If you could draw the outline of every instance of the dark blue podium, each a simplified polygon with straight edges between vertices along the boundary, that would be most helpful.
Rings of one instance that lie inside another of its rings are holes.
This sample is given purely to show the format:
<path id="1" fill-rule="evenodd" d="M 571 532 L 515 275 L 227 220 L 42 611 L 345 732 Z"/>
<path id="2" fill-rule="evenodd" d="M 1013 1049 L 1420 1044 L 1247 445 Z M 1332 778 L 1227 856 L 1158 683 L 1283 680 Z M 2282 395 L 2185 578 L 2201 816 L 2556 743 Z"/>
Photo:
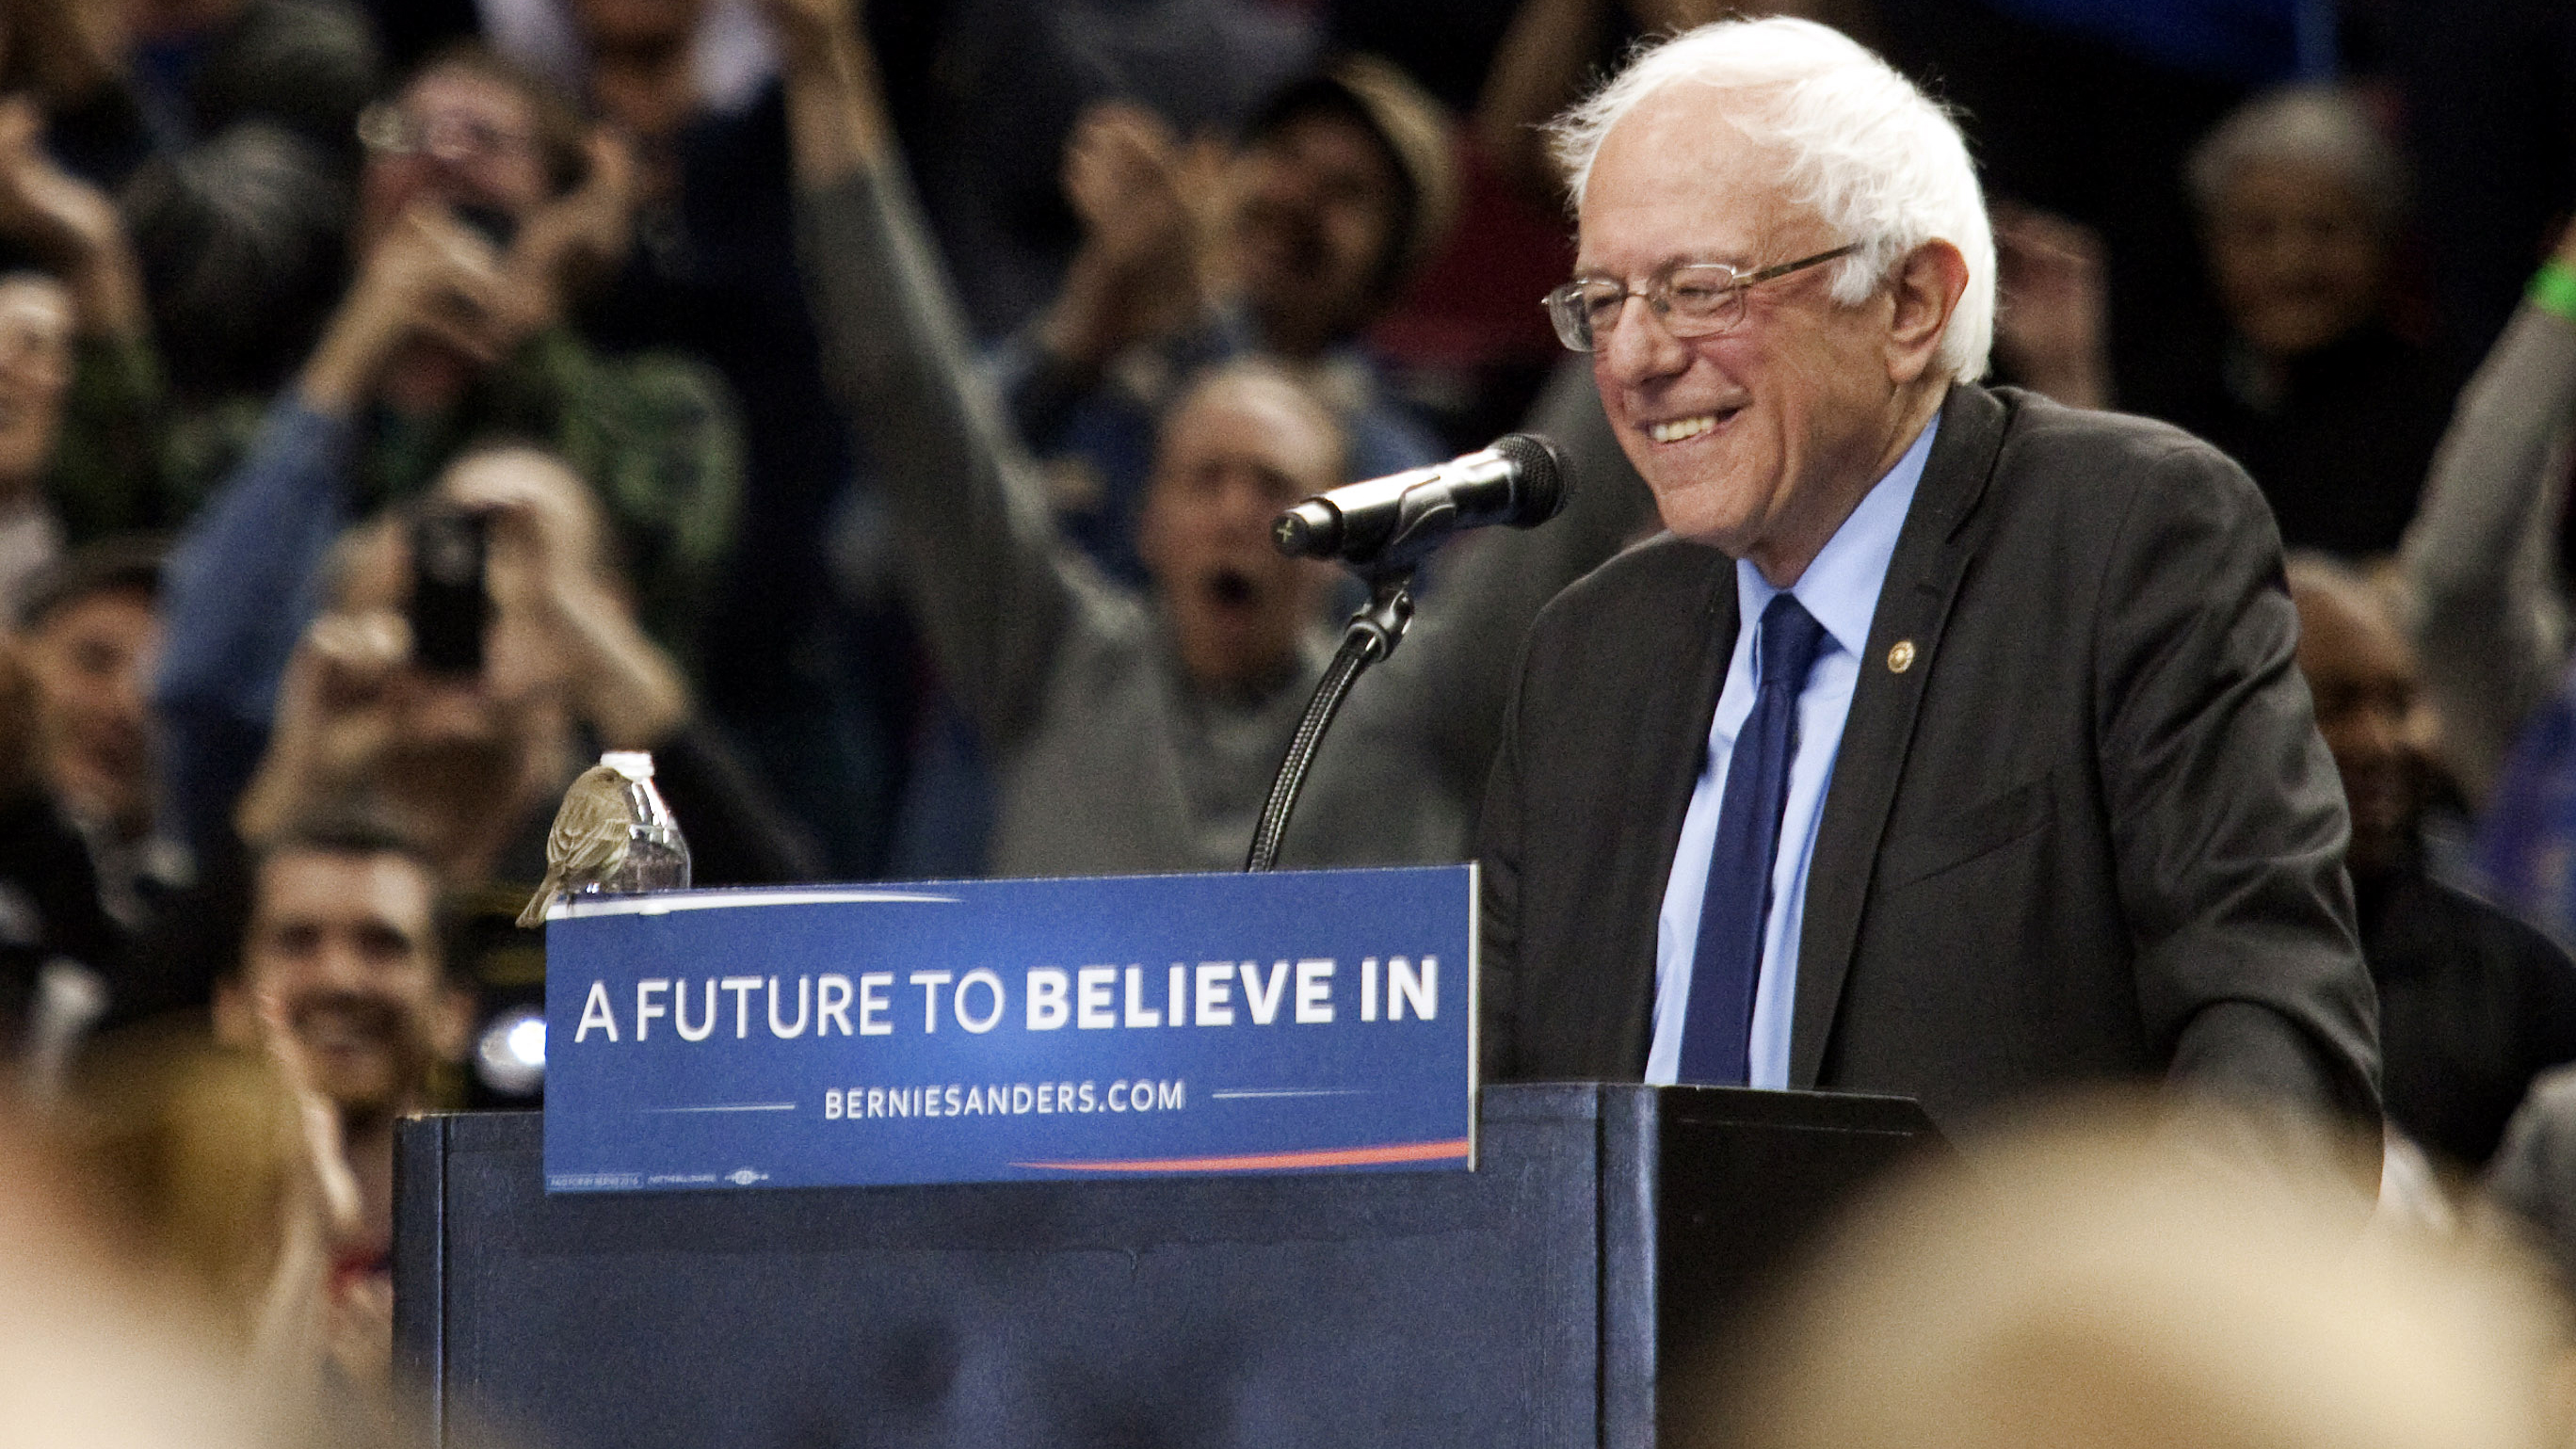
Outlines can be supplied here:
<path id="1" fill-rule="evenodd" d="M 1894 1098 L 1606 1085 L 1521 1085 L 1483 1091 L 1480 1171 L 555 1196 L 542 1191 L 540 1118 L 534 1113 L 429 1116 L 402 1123 L 398 1149 L 396 1353 L 441 1445 L 467 1413 L 524 1427 L 553 1449 L 881 1446 L 1445 1446 L 1645 1449 L 1654 1442 L 1657 1374 L 1705 1341 L 1858 1182 L 1939 1139 L 1913 1102 Z"/>

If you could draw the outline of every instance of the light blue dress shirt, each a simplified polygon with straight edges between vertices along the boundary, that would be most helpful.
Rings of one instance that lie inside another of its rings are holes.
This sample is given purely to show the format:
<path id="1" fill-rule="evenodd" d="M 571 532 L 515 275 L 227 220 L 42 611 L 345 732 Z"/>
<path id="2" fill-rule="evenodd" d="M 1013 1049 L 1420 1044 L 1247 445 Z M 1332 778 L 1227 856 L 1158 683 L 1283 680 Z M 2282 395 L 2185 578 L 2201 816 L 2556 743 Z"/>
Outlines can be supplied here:
<path id="1" fill-rule="evenodd" d="M 1827 638 L 1797 703 L 1797 750 L 1791 763 L 1750 1032 L 1748 1084 L 1761 1089 L 1787 1086 L 1799 943 L 1809 869 L 1826 794 L 1887 569 L 1937 433 L 1937 416 L 1857 506 L 1789 591 L 1826 631 Z M 1734 743 L 1750 714 L 1758 680 L 1758 620 L 1777 592 L 1748 560 L 1736 562 L 1740 625 L 1708 740 L 1706 761 L 1690 801 L 1659 915 L 1654 1026 L 1644 1080 L 1669 1085 L 1677 1079 L 1704 889 Z"/>

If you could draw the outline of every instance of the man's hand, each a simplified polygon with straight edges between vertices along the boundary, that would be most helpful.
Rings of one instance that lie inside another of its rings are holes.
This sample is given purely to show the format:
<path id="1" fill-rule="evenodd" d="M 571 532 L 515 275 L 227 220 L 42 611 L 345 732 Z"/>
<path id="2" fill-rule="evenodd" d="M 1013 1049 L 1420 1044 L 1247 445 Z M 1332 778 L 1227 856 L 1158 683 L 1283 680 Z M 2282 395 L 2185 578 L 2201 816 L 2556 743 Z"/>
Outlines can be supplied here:
<path id="1" fill-rule="evenodd" d="M 541 207 L 521 228 L 505 267 L 513 285 L 514 329 L 520 337 L 562 320 L 568 313 L 568 295 L 583 279 L 605 273 L 621 265 L 632 245 L 638 190 L 638 163 L 632 147 L 622 136 L 605 126 L 594 128 L 587 141 L 588 171 L 582 185 Z"/>
<path id="2" fill-rule="evenodd" d="M 326 613 L 309 626 L 282 680 L 270 748 L 238 808 L 236 822 L 242 838 L 254 845 L 275 835 L 311 804 L 358 777 L 381 755 L 393 732 L 392 695 L 397 676 L 408 663 L 412 639 L 406 619 L 389 609 Z"/>
<path id="3" fill-rule="evenodd" d="M 80 329 L 88 334 L 139 339 L 145 331 L 145 305 L 138 267 L 115 204 L 98 188 L 60 168 L 43 148 L 44 121 L 31 101 L 23 96 L 0 99 L 0 232 L 59 269 L 74 295 Z"/>
<path id="4" fill-rule="evenodd" d="M 2006 203 L 1994 207 L 1999 289 L 1995 347 L 1998 358 L 2022 383 L 2070 407 L 2097 408 L 2110 406 L 2103 248 L 2099 237 L 2087 227 L 2050 213 Z"/>
<path id="5" fill-rule="evenodd" d="M 560 679 L 576 715 L 593 727 L 606 747 L 648 749 L 661 744 L 685 722 L 692 707 L 677 667 L 640 629 L 626 600 L 612 590 L 603 571 L 599 518 L 579 479 L 552 457 L 531 450 L 487 454 L 451 471 L 441 485 L 442 496 L 489 519 L 487 577 L 499 630 L 487 669 L 490 687 L 502 695 L 540 689 Z"/>
<path id="6" fill-rule="evenodd" d="M 300 386 L 305 403 L 318 411 L 344 414 L 354 410 L 370 391 L 397 347 L 414 337 L 437 341 L 484 365 L 496 362 L 527 333 L 530 306 L 489 242 L 434 202 L 413 203 L 375 245 L 305 369 Z"/>
<path id="7" fill-rule="evenodd" d="M 297 1105 L 298 1144 L 311 1171 L 315 1197 L 330 1243 L 342 1244 L 358 1236 L 363 1227 L 361 1192 L 346 1155 L 344 1122 L 338 1106 L 317 1088 L 308 1052 L 296 1030 L 288 1003 L 276 991 L 263 991 L 253 1002 L 262 1049 Z"/>
<path id="8" fill-rule="evenodd" d="M 839 51 L 858 37 L 862 8 L 858 0 L 765 0 L 763 8 L 777 34 L 783 66 L 791 75 L 818 67 L 828 68 Z"/>
<path id="9" fill-rule="evenodd" d="M 779 35 L 791 141 L 798 183 L 811 188 L 825 188 L 860 170 L 886 166 L 893 157 L 893 139 L 872 52 L 862 29 L 860 0 L 764 0 L 764 9 Z"/>
<path id="10" fill-rule="evenodd" d="M 1085 241 L 1068 270 L 1063 288 L 1040 327 L 1047 350 L 1077 367 L 1095 369 L 1137 341 L 1187 325 L 1204 308 L 1222 185 L 1223 153 L 1212 141 L 1183 146 L 1160 117 L 1133 103 L 1114 101 L 1095 106 L 1082 117 L 1068 143 L 1062 176 L 1066 197 L 1085 228 Z"/>
<path id="11" fill-rule="evenodd" d="M 1113 101 L 1094 106 L 1080 118 L 1068 143 L 1061 175 L 1065 194 L 1085 230 L 1085 248 L 1121 277 L 1138 277 L 1190 267 L 1195 249 L 1197 221 L 1191 199 L 1186 196 L 1182 149 L 1168 125 L 1151 110 L 1130 102 Z"/>

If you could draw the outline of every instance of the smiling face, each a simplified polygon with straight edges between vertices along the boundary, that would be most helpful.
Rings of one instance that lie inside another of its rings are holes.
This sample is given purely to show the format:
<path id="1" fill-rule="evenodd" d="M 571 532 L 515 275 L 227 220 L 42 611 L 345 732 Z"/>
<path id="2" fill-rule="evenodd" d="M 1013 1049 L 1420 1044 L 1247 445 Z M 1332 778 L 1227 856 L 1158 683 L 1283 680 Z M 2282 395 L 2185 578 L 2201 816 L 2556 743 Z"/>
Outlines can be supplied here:
<path id="1" fill-rule="evenodd" d="M 1374 305 L 1396 232 L 1404 181 L 1385 148 L 1359 119 L 1319 108 L 1296 116 L 1248 146 L 1236 163 L 1232 242 L 1234 268 L 1270 345 L 1288 356 L 1310 356 L 1361 325 Z"/>
<path id="2" fill-rule="evenodd" d="M 2208 221 L 2207 240 L 2214 278 L 2232 325 L 2258 351 L 2275 358 L 2295 357 L 2328 345 L 2367 321 L 2377 311 L 2386 256 L 2384 243 L 2361 196 L 2328 167 L 2285 161 L 2245 163 L 2228 180 Z"/>
<path id="3" fill-rule="evenodd" d="M 2335 761 L 2352 817 L 2347 866 L 2357 878 L 2383 873 L 2401 862 L 2421 803 L 2421 762 L 2417 754 L 2417 675 L 2411 651 L 2378 602 L 2356 585 L 2316 581 L 2293 574 L 2291 587 L 2301 625 L 2297 661 L 2313 697 L 2318 729 Z"/>
<path id="4" fill-rule="evenodd" d="M 286 848 L 260 867 L 241 979 L 218 1008 L 237 1020 L 264 998 L 275 1000 L 318 1092 L 354 1115 L 379 1115 L 415 1103 L 433 1061 L 459 1057 L 470 1025 L 470 1004 L 440 970 L 434 928 L 435 885 L 426 866 L 403 854 Z"/>
<path id="5" fill-rule="evenodd" d="M 74 311 L 69 289 L 52 277 L 35 273 L 18 273 L 0 279 L 0 491 L 35 485 L 51 459 L 59 430 L 64 396 L 70 380 Z"/>
<path id="6" fill-rule="evenodd" d="M 1290 665 L 1318 615 L 1331 575 L 1323 564 L 1281 556 L 1271 540 L 1270 523 L 1280 511 L 1342 482 L 1339 429 L 1318 405 L 1284 379 L 1258 372 L 1229 372 L 1200 385 L 1167 420 L 1140 527 L 1139 550 L 1153 580 L 1186 672 L 1204 688 L 1254 686 Z"/>
<path id="7" fill-rule="evenodd" d="M 149 683 L 157 656 L 159 617 L 153 596 L 141 588 L 110 588 L 64 603 L 45 616 L 24 638 L 25 658 L 36 687 L 38 731 L 45 777 L 59 799 L 134 838 L 149 827 L 155 724 L 148 702 Z"/>
<path id="8" fill-rule="evenodd" d="M 1605 409 L 1623 447 L 1653 490 L 1668 529 L 1753 562 L 1776 584 L 1790 584 L 1908 441 L 1922 359 L 1891 353 L 1893 303 L 1885 286 L 1855 306 L 1838 305 L 1828 294 L 1835 267 L 1824 265 L 1759 284 L 1746 297 L 1744 321 L 1726 334 L 1676 339 L 1642 301 L 1631 299 L 1595 343 L 1595 377 Z M 1778 153 L 1753 141 L 1726 117 L 1725 96 L 1677 84 L 1649 97 L 1612 129 L 1597 154 L 1581 204 L 1577 274 L 1609 276 L 1641 288 L 1668 266 L 1691 261 L 1723 262 L 1748 271 L 1828 250 L 1849 241 L 1782 192 Z"/>
<path id="9" fill-rule="evenodd" d="M 355 252 L 362 257 L 414 200 L 431 200 L 452 208 L 489 209 L 522 221 L 552 194 L 536 107 L 527 96 L 491 76 L 456 66 L 434 66 L 414 79 L 396 101 L 409 146 L 372 151 L 362 176 Z"/>

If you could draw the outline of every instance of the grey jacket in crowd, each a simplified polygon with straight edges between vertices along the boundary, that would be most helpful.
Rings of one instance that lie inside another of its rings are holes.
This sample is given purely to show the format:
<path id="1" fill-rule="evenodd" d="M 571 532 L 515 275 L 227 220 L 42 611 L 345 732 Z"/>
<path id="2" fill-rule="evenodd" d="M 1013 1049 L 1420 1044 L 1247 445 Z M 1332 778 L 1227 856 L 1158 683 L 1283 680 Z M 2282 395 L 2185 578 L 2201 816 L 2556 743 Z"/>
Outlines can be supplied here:
<path id="1" fill-rule="evenodd" d="M 802 200 L 804 257 L 835 381 L 872 451 L 902 549 L 910 597 L 942 676 L 980 730 L 996 770 L 997 820 L 989 860 L 1001 876 L 1239 869 L 1264 795 L 1331 647 L 1319 627 L 1296 670 L 1250 697 L 1214 698 L 1190 685 L 1152 601 L 1111 583 L 1060 542 L 1034 465 L 967 352 L 967 340 L 905 181 L 864 173 Z M 1362 679 L 1322 752 L 1280 856 L 1283 866 L 1342 866 L 1463 860 L 1474 801 L 1429 760 L 1410 693 L 1389 676 Z"/>
<path id="2" fill-rule="evenodd" d="M 2571 428 L 2576 428 L 2576 325 L 2527 304 L 2521 308 L 2463 393 L 2435 458 L 2422 505 L 2404 540 L 2403 559 L 2415 597 L 2415 638 L 2425 682 L 2443 721 L 2445 753 L 2474 800 L 2484 801 L 2527 717 L 2556 690 L 2568 658 L 2568 619 L 2557 576 L 2557 527 L 2568 471 Z"/>

